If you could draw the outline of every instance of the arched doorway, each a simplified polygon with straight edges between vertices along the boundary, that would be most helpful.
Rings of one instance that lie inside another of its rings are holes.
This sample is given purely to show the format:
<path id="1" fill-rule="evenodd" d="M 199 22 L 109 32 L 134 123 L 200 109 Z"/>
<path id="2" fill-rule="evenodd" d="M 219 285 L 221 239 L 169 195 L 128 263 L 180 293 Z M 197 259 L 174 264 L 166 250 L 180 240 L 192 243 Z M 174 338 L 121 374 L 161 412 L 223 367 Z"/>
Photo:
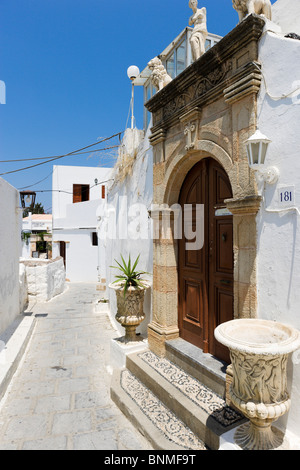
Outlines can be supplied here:
<path id="1" fill-rule="evenodd" d="M 178 242 L 178 322 L 180 337 L 224 361 L 229 362 L 229 354 L 227 349 L 214 339 L 214 329 L 219 324 L 233 319 L 233 220 L 232 216 L 225 207 L 224 200 L 232 198 L 232 191 L 229 179 L 226 173 L 219 163 L 212 158 L 204 158 L 189 171 L 182 185 L 179 202 L 183 209 L 183 235 Z M 187 240 L 184 235 L 186 220 L 184 206 L 189 204 L 193 205 L 191 224 L 194 232 L 196 225 L 196 204 L 204 204 L 204 243 L 202 248 L 198 249 L 186 250 L 187 244 L 192 240 Z"/>

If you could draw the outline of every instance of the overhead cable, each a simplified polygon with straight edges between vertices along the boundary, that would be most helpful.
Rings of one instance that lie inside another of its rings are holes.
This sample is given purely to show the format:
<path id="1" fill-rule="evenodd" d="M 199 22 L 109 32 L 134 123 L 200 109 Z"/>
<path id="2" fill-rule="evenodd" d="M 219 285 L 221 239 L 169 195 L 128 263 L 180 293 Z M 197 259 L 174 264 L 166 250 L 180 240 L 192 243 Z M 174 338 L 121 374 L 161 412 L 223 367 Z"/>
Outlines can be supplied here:
<path id="1" fill-rule="evenodd" d="M 0 173 L 0 176 L 17 172 L 22 171 L 51 162 L 69 156 L 75 155 L 79 152 L 103 142 L 111 139 L 117 136 L 119 136 L 119 140 L 120 138 L 121 132 L 118 133 L 89 145 L 79 149 L 63 155 L 52 157 L 54 158 L 48 158 L 46 161 L 34 164 L 27 167 L 22 168 L 2 173 Z"/>

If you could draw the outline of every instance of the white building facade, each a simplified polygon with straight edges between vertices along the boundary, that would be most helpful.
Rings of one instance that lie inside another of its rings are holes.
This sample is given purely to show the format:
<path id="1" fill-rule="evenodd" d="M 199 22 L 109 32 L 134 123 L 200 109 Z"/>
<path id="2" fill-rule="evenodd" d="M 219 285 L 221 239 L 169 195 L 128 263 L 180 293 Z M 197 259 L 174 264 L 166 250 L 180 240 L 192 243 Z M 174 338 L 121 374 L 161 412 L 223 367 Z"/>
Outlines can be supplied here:
<path id="1" fill-rule="evenodd" d="M 259 61 L 262 65 L 263 79 L 258 101 L 258 127 L 270 140 L 265 166 L 278 168 L 279 180 L 273 185 L 266 184 L 261 188 L 262 204 L 257 217 L 257 238 L 258 246 L 257 265 L 258 287 L 258 314 L 259 318 L 286 323 L 300 330 L 300 299 L 299 295 L 300 273 L 300 230 L 299 226 L 300 176 L 300 163 L 299 159 L 300 137 L 299 129 L 300 115 L 300 40 L 286 37 L 287 33 L 297 33 L 300 37 L 300 2 L 278 0 L 273 7 L 273 21 L 282 28 L 279 32 L 268 31 L 262 37 L 259 48 Z M 290 374 L 292 405 L 288 415 L 281 419 L 281 426 L 288 429 L 300 439 L 300 366 L 296 359 L 293 370 Z"/>
<path id="2" fill-rule="evenodd" d="M 53 219 L 52 236 L 52 257 L 62 256 L 64 260 L 67 279 L 72 282 L 100 282 L 105 276 L 105 253 L 98 241 L 97 227 L 102 214 L 105 209 L 107 198 L 107 186 L 111 179 L 111 168 L 64 166 L 54 166 L 53 173 L 53 189 L 52 212 Z"/>

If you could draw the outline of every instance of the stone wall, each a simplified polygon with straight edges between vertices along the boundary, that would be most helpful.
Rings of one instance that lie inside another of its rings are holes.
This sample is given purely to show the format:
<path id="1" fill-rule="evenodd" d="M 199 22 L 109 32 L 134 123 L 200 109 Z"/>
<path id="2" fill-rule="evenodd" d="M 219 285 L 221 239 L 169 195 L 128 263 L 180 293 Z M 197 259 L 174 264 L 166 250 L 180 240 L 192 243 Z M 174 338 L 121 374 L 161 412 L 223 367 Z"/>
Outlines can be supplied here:
<path id="1" fill-rule="evenodd" d="M 53 260 L 44 260 L 40 259 L 28 260 L 22 259 L 21 262 L 25 266 L 26 272 L 26 280 L 28 288 L 28 301 L 38 300 L 39 301 L 47 301 L 64 291 L 65 287 L 65 272 L 63 260 L 60 256 Z"/>

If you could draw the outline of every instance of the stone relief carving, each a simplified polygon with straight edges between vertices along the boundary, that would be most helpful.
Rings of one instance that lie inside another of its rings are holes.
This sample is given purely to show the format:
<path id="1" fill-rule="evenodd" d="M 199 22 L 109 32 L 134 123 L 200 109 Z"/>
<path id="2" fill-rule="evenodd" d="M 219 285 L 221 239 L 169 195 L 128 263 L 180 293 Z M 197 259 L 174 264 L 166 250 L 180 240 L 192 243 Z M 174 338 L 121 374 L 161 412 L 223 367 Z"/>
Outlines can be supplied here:
<path id="1" fill-rule="evenodd" d="M 172 78 L 168 75 L 166 70 L 162 63 L 162 61 L 157 57 L 156 57 L 149 61 L 148 66 L 149 68 L 152 72 L 151 76 L 151 80 L 153 84 L 158 90 L 159 91 L 165 86 L 172 81 Z"/>
<path id="2" fill-rule="evenodd" d="M 269 20 L 273 19 L 272 18 L 272 6 L 270 0 L 232 0 L 233 7 L 238 13 L 240 23 L 248 14 L 254 14 L 261 15 L 265 17 Z"/>
<path id="3" fill-rule="evenodd" d="M 270 405 L 272 404 L 276 405 L 281 403 L 288 399 L 286 372 L 287 366 L 287 356 L 271 357 L 262 356 L 259 360 L 254 360 L 253 355 L 231 351 L 232 363 L 234 369 L 232 389 L 234 395 L 248 404 L 253 403 L 262 403 Z M 253 414 L 249 406 L 247 411 Z"/>
<path id="4" fill-rule="evenodd" d="M 186 150 L 190 150 L 194 148 L 195 146 L 195 136 L 196 126 L 194 123 L 190 123 L 185 126 L 184 133 L 187 137 L 187 143 L 185 147 Z"/>
<path id="5" fill-rule="evenodd" d="M 189 7 L 192 9 L 193 13 L 189 20 L 189 25 L 194 27 L 190 40 L 191 47 L 193 60 L 195 61 L 201 57 L 205 52 L 205 42 L 207 37 L 206 14 L 206 9 L 205 7 L 198 9 L 198 0 L 189 0 Z"/>
<path id="6" fill-rule="evenodd" d="M 202 76 L 192 85 L 187 89 L 187 91 L 177 96 L 166 105 L 163 110 L 163 117 L 167 118 L 173 115 L 177 111 L 181 109 L 194 100 L 200 97 L 212 89 L 224 80 L 227 74 L 231 69 L 232 65 L 230 60 L 211 72 L 206 76 Z"/>

